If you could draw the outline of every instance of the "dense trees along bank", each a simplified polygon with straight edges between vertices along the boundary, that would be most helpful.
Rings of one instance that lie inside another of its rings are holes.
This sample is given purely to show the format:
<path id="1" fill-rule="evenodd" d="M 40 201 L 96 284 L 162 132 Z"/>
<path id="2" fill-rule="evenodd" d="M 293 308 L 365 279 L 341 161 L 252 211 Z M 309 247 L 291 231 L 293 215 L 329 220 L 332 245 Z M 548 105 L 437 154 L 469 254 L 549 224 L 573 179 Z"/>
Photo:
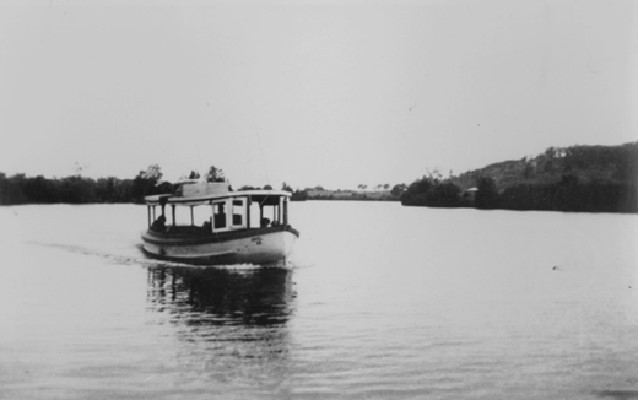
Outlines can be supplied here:
<path id="1" fill-rule="evenodd" d="M 482 209 L 537 210 L 600 212 L 638 212 L 638 141 L 617 146 L 576 146 L 565 148 L 548 148 L 544 153 L 534 157 L 525 157 L 520 160 L 500 162 L 444 180 L 425 177 L 407 186 L 403 184 L 396 185 L 389 191 L 389 185 L 383 185 L 384 192 L 365 192 L 365 185 L 359 185 L 359 191 L 329 191 L 319 188 L 293 191 L 285 182 L 281 189 L 293 192 L 293 200 L 319 199 L 332 200 L 399 200 L 407 206 L 452 207 L 474 207 Z M 158 185 L 161 174 L 159 166 L 151 165 L 147 171 L 142 171 L 133 179 L 102 178 L 97 180 L 76 176 L 59 179 L 46 179 L 42 175 L 34 178 L 19 174 L 9 177 L 0 172 L 0 205 L 55 203 L 107 203 L 128 202 L 141 203 L 147 195 L 173 192 L 173 185 L 165 182 Z M 221 169 L 212 167 L 206 177 L 208 181 L 224 180 Z M 190 178 L 197 179 L 199 174 L 191 172 Z"/>
<path id="2" fill-rule="evenodd" d="M 413 183 L 401 196 L 401 204 L 408 206 L 453 207 L 474 207 L 481 209 L 530 210 L 567 211 L 600 212 L 638 212 L 638 185 L 629 183 L 594 182 L 580 183 L 575 175 L 565 175 L 559 183 L 539 185 L 523 184 L 498 191 L 493 178 L 480 178 L 477 183 L 476 191 L 472 194 L 451 183 L 424 180 Z"/>
<path id="3" fill-rule="evenodd" d="M 456 207 L 473 206 L 480 209 L 534 210 L 599 212 L 638 212 L 638 143 L 629 143 L 619 146 L 577 146 L 565 148 L 548 148 L 545 153 L 533 158 L 527 157 L 520 160 L 496 163 L 445 181 L 424 178 L 411 184 L 401 197 L 402 204 L 411 206 Z"/>
<path id="4" fill-rule="evenodd" d="M 144 196 L 152 194 L 172 193 L 172 185 L 168 183 L 157 185 L 157 179 L 138 176 L 134 179 L 105 178 L 96 180 L 77 176 L 58 179 L 48 179 L 41 176 L 30 178 L 20 174 L 7 178 L 4 174 L 0 174 L 0 205 L 31 204 L 62 203 L 78 204 L 87 203 L 113 203 L 126 202 L 143 203 Z"/>

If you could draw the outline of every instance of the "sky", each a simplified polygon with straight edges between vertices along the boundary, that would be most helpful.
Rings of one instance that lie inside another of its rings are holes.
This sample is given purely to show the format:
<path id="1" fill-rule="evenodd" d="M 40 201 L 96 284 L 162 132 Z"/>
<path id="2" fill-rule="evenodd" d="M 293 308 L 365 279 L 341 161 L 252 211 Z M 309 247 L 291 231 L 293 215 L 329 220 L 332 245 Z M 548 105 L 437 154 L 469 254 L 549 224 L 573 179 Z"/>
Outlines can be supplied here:
<path id="1" fill-rule="evenodd" d="M 167 179 L 175 179 L 193 170 L 205 172 L 211 164 L 223 169 L 233 184 L 304 187 L 353 188 L 360 184 L 409 183 L 433 168 L 456 174 L 492 163 L 540 153 L 550 146 L 615 145 L 638 139 L 638 2 L 598 0 L 555 1 L 529 0 L 383 0 L 139 1 L 0 1 L 0 172 L 64 177 L 82 167 L 82 176 L 131 178 L 151 164 L 158 163 Z"/>

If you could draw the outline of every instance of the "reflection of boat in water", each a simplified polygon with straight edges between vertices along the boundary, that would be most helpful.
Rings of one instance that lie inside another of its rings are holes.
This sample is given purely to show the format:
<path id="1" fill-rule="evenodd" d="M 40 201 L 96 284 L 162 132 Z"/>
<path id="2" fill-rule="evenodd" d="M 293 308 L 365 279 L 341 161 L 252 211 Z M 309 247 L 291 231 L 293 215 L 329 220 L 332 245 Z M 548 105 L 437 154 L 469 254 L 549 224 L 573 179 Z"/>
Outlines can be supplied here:
<path id="1" fill-rule="evenodd" d="M 149 297 L 157 310 L 181 315 L 180 320 L 190 325 L 202 324 L 219 325 L 273 325 L 285 323 L 291 315 L 293 295 L 291 277 L 292 271 L 288 269 L 274 268 L 259 268 L 244 270 L 209 268 L 191 268 L 159 266 L 148 269 L 148 283 Z"/>
<path id="2" fill-rule="evenodd" d="M 261 267 L 247 270 L 225 269 L 214 267 L 199 268 L 190 267 L 158 266 L 148 268 L 147 297 L 149 304 L 148 311 L 157 315 L 152 319 L 161 333 L 170 332 L 178 338 L 177 342 L 167 340 L 171 360 L 167 363 L 174 366 L 175 375 L 182 377 L 195 368 L 207 377 L 202 383 L 213 387 L 219 393 L 212 398 L 225 398 L 224 391 L 229 385 L 258 385 L 261 391 L 263 382 L 271 382 L 276 388 L 290 372 L 290 360 L 291 338 L 288 322 L 294 308 L 294 295 L 291 278 L 293 270 Z"/>
<path id="3" fill-rule="evenodd" d="M 156 258 L 200 264 L 265 263 L 274 263 L 284 259 L 291 252 L 293 243 L 300 234 L 288 224 L 288 204 L 291 193 L 287 191 L 261 190 L 231 191 L 228 184 L 224 182 L 183 182 L 177 194 L 154 195 L 145 197 L 148 214 L 148 230 L 142 233 L 143 249 L 149 255 Z M 176 224 L 176 207 L 190 208 L 190 224 Z M 195 207 L 207 208 L 209 217 L 200 224 L 195 223 Z M 171 207 L 172 220 L 167 225 L 166 212 L 166 205 Z M 156 219 L 156 209 L 159 205 L 162 214 Z"/>

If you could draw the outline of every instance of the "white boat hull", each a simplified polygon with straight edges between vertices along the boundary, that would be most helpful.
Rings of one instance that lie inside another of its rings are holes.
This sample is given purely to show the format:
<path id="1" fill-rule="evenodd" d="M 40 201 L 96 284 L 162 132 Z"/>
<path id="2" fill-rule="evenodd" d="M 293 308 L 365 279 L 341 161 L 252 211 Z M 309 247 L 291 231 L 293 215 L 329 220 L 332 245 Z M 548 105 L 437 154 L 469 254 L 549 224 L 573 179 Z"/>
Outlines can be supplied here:
<path id="1" fill-rule="evenodd" d="M 283 229 L 275 231 L 269 230 L 265 231 L 245 232 L 240 238 L 235 235 L 220 235 L 207 238 L 171 237 L 165 234 L 158 234 L 148 231 L 142 233 L 144 251 L 149 255 L 156 258 L 182 262 L 203 264 L 238 263 L 272 263 L 280 261 L 290 254 L 298 233 Z"/>

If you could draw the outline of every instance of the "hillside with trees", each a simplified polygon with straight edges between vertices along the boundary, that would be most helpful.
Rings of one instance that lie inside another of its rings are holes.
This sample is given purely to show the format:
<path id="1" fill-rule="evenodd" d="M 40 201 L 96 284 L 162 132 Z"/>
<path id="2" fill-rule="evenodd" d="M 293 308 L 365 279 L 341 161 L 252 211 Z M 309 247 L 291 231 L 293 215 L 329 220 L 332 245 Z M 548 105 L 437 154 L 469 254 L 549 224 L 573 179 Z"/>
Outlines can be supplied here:
<path id="1" fill-rule="evenodd" d="M 620 184 L 634 182 L 638 177 L 638 141 L 617 146 L 575 146 L 563 148 L 550 147 L 542 154 L 532 157 L 525 157 L 519 160 L 505 161 L 491 164 L 481 168 L 463 173 L 449 181 L 464 189 L 475 187 L 478 179 L 487 177 L 494 180 L 498 190 L 523 184 L 532 185 L 554 184 L 562 181 L 565 175 L 575 176 L 580 183 L 603 182 Z"/>
<path id="2" fill-rule="evenodd" d="M 551 147 L 537 157 L 526 157 L 519 160 L 494 163 L 482 168 L 464 173 L 457 177 L 442 181 L 425 178 L 413 183 L 401 196 L 402 205 L 411 205 L 456 207 L 471 205 L 481 209 L 539 210 L 602 212 L 638 212 L 638 141 L 617 146 L 575 146 L 564 148 Z"/>

